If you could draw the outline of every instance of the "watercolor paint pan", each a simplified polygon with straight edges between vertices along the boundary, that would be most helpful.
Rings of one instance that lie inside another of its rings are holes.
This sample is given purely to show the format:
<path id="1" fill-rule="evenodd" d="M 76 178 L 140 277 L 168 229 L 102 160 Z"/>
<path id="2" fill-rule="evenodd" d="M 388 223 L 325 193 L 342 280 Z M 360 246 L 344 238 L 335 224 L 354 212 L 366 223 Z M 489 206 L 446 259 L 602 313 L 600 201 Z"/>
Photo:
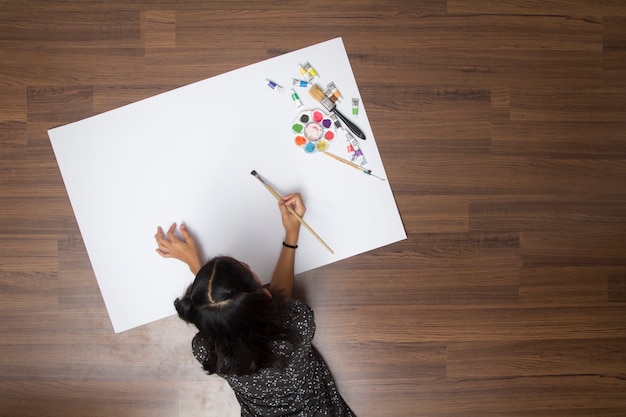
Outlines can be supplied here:
<path id="1" fill-rule="evenodd" d="M 335 124 L 328 113 L 320 109 L 302 110 L 291 124 L 291 132 L 293 135 L 293 140 L 295 144 L 303 149 L 305 153 L 311 154 L 317 152 L 323 152 L 327 150 L 337 134 Z"/>

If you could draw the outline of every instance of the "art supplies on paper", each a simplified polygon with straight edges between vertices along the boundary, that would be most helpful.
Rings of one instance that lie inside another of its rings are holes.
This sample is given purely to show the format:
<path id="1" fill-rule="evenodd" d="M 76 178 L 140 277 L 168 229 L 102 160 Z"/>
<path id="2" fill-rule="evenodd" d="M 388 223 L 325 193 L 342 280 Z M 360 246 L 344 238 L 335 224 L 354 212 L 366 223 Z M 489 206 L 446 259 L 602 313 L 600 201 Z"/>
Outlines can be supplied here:
<path id="1" fill-rule="evenodd" d="M 336 105 L 324 92 L 318 85 L 313 85 L 309 91 L 312 96 L 318 101 L 330 112 L 334 112 L 355 135 L 361 139 L 365 140 L 366 137 L 362 130 L 351 121 L 346 118 L 336 107 Z"/>
<path id="2" fill-rule="evenodd" d="M 319 79 L 319 75 L 310 62 L 298 64 L 300 75 L 305 79 L 291 78 L 290 96 L 296 108 L 300 110 L 291 126 L 292 139 L 295 145 L 303 149 L 305 153 L 310 154 L 327 151 L 338 133 L 339 129 L 345 132 L 347 159 L 334 154 L 328 153 L 328 155 L 369 175 L 381 179 L 386 180 L 373 174 L 370 170 L 362 166 L 368 163 L 356 138 L 365 139 L 366 137 L 362 130 L 338 111 L 337 106 L 344 97 L 334 81 L 329 82 L 324 89 L 318 84 L 312 85 L 313 80 Z M 325 110 L 319 109 L 301 110 L 304 105 L 296 89 L 299 88 L 309 88 L 310 95 L 322 105 Z M 360 100 L 354 97 L 351 101 L 353 118 L 357 118 Z M 267 78 L 268 86 L 278 92 L 282 92 L 283 87 Z"/>
<path id="3" fill-rule="evenodd" d="M 335 126 L 329 115 L 320 109 L 314 109 L 312 110 L 305 110 L 298 114 L 291 127 L 291 130 L 294 135 L 294 141 L 297 146 L 302 147 L 306 153 L 323 152 L 327 150 L 333 140 L 336 136 Z"/>

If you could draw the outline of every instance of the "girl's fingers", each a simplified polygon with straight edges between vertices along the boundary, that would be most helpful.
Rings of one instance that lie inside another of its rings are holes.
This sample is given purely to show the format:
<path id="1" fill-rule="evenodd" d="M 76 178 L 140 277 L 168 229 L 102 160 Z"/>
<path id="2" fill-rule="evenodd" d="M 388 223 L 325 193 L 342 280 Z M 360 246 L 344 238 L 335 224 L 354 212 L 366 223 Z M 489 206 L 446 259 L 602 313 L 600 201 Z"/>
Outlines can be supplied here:
<path id="1" fill-rule="evenodd" d="M 182 235 L 185 241 L 193 241 L 193 239 L 189 233 L 185 225 L 183 224 L 181 224 L 180 229 Z"/>
<path id="2" fill-rule="evenodd" d="M 167 235 L 170 240 L 172 240 L 172 238 L 175 238 L 174 233 L 174 232 L 176 228 L 176 223 L 173 223 L 168 230 Z"/>

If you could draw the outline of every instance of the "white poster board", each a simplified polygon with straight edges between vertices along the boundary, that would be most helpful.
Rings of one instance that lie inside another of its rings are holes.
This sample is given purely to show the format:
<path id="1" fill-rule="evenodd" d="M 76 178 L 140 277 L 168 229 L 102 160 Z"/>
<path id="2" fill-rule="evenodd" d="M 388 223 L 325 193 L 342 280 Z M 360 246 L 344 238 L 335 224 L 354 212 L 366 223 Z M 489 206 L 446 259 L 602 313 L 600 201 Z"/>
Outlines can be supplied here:
<path id="1" fill-rule="evenodd" d="M 302 109 L 323 108 L 302 86 L 295 88 L 305 107 L 297 108 L 292 99 L 290 89 L 293 78 L 300 79 L 299 64 L 310 62 L 320 77 L 313 81 L 323 87 L 333 81 L 344 97 L 336 107 L 351 119 L 351 99 L 360 96 L 342 40 L 337 38 L 192 84 L 80 121 L 50 130 L 49 136 L 85 245 L 115 332 L 120 332 L 174 314 L 173 302 L 193 279 L 187 267 L 178 261 L 161 258 L 155 251 L 154 233 L 159 225 L 166 229 L 174 222 L 186 224 L 199 242 L 205 257 L 223 254 L 233 256 L 249 264 L 265 282 L 269 281 L 284 235 L 276 200 L 250 172 L 254 169 L 280 193 L 300 192 L 307 206 L 306 221 L 335 252 L 331 253 L 302 227 L 296 263 L 297 274 L 404 239 L 406 235 L 389 183 L 367 175 L 354 168 L 318 153 L 308 154 L 295 144 L 292 126 Z M 387 178 L 362 101 L 355 123 L 368 135 L 359 145 L 368 162 L 366 167 L 380 177 Z M 338 129 L 336 138 L 331 141 L 329 151 L 348 159 L 344 132 Z M 267 85 L 267 78 L 285 87 L 280 94 Z"/>

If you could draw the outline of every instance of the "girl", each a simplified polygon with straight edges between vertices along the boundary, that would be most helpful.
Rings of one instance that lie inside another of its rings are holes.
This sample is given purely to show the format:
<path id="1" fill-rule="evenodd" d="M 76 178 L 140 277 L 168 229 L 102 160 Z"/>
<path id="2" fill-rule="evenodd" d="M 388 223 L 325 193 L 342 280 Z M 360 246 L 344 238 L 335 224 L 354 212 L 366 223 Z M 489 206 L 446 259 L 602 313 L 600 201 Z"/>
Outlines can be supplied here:
<path id="1" fill-rule="evenodd" d="M 207 373 L 219 375 L 226 379 L 234 391 L 241 407 L 241 416 L 326 416 L 337 417 L 354 415 L 337 390 L 333 379 L 326 365 L 311 344 L 315 330 L 313 310 L 300 301 L 291 299 L 293 288 L 295 255 L 301 222 L 286 209 L 289 205 L 298 215 L 303 216 L 306 209 L 299 194 L 289 194 L 278 203 L 285 232 L 285 239 L 268 289 L 263 287 L 257 275 L 244 263 L 230 257 L 218 256 L 202 265 L 197 245 L 184 225 L 180 226 L 181 239 L 175 235 L 176 223 L 166 233 L 159 227 L 155 236 L 158 246 L 157 252 L 165 258 L 179 259 L 188 265 L 195 278 L 183 297 L 173 302 L 181 319 L 196 326 L 198 331 L 192 342 L 192 352 Z"/>

